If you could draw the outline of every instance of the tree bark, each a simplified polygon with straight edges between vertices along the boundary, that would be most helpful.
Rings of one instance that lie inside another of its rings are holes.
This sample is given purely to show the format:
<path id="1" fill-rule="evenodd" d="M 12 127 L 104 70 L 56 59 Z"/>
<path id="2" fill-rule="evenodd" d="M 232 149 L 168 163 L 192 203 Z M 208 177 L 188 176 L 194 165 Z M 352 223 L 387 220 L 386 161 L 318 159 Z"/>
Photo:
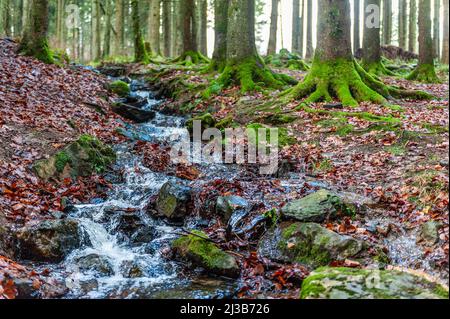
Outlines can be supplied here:
<path id="1" fill-rule="evenodd" d="M 198 19 L 198 44 L 199 50 L 202 55 L 207 56 L 208 52 L 207 39 L 207 34 L 208 12 L 208 1 L 206 0 L 198 0 L 198 10 L 197 10 L 199 14 Z"/>
<path id="2" fill-rule="evenodd" d="M 291 51 L 294 53 L 299 54 L 300 48 L 300 40 L 299 36 L 300 32 L 300 23 L 301 19 L 300 16 L 300 0 L 293 0 L 292 22 L 292 28 L 291 47 L 292 47 Z"/>
<path id="3" fill-rule="evenodd" d="M 443 0 L 444 12 L 444 32 L 443 37 L 442 58 L 441 62 L 448 65 L 449 63 L 449 0 Z"/>
<path id="4" fill-rule="evenodd" d="M 111 0 L 106 0 L 104 1 L 105 7 L 105 14 L 106 18 L 105 22 L 104 39 L 103 58 L 108 57 L 111 53 L 111 38 L 112 18 L 112 7 Z"/>
<path id="5" fill-rule="evenodd" d="M 433 39 L 434 57 L 438 58 L 439 60 L 440 56 L 440 0 L 434 0 L 434 9 L 433 30 Z"/>
<path id="6" fill-rule="evenodd" d="M 398 30 L 398 37 L 399 47 L 406 49 L 407 47 L 407 22 L 406 24 L 407 18 L 407 4 L 405 0 L 401 0 L 403 1 L 399 1 Z"/>
<path id="7" fill-rule="evenodd" d="M 229 0 L 214 0 L 214 8 L 215 24 L 214 28 L 215 32 L 215 37 L 214 50 L 211 63 L 211 69 L 222 71 L 226 64 L 227 44 L 228 17 Z"/>
<path id="8" fill-rule="evenodd" d="M 172 14 L 171 0 L 163 0 L 163 17 L 162 21 L 163 25 L 163 38 L 164 52 L 164 56 L 168 57 L 171 56 L 172 26 L 171 22 Z"/>
<path id="9" fill-rule="evenodd" d="M 32 56 L 46 63 L 53 63 L 54 61 L 49 49 L 47 36 L 48 30 L 48 0 L 32 0 L 27 24 L 19 49 L 23 54 Z"/>
<path id="10" fill-rule="evenodd" d="M 417 4 L 416 0 L 410 0 L 410 5 L 409 26 L 409 41 L 408 50 L 411 52 L 416 52 L 417 40 Z"/>
<path id="11" fill-rule="evenodd" d="M 383 0 L 383 44 L 386 45 L 391 45 L 392 37 L 392 4 L 391 0 Z"/>
<path id="12" fill-rule="evenodd" d="M 116 30 L 114 45 L 115 43 L 114 49 L 114 53 L 117 55 L 121 55 L 123 54 L 124 44 L 124 0 L 115 0 L 115 32 Z"/>
<path id="13" fill-rule="evenodd" d="M 11 1 L 9 0 L 3 0 L 2 17 L 3 27 L 3 31 L 6 36 L 9 37 L 11 36 L 11 21 L 10 17 L 11 7 Z"/>
<path id="14" fill-rule="evenodd" d="M 150 5 L 149 24 L 148 22 L 149 30 L 149 41 L 152 52 L 151 51 L 152 55 L 161 55 L 160 38 L 160 29 L 161 25 L 160 21 L 161 17 L 160 12 L 161 7 L 160 6 L 160 0 L 150 0 Z"/>
<path id="15" fill-rule="evenodd" d="M 431 34 L 432 23 L 431 16 L 431 0 L 419 0 L 419 60 L 418 65 L 414 71 L 408 76 L 408 80 L 416 80 L 428 83 L 435 83 L 440 82 L 435 72 L 434 59 L 434 55 L 433 40 Z"/>
<path id="16" fill-rule="evenodd" d="M 307 1 L 307 24 L 306 35 L 307 39 L 306 46 L 306 54 L 305 58 L 307 59 L 311 59 L 313 57 L 314 53 L 313 42 L 312 35 L 312 31 L 313 25 L 312 27 L 313 11 L 313 5 L 312 0 L 305 0 L 303 1 Z"/>
<path id="17" fill-rule="evenodd" d="M 354 17 L 353 21 L 354 25 L 353 31 L 353 52 L 355 52 L 360 49 L 361 44 L 360 39 L 361 39 L 360 30 L 360 1 L 362 0 L 354 0 Z"/>
<path id="18" fill-rule="evenodd" d="M 271 11 L 270 25 L 269 40 L 268 44 L 267 55 L 272 55 L 276 53 L 277 38 L 278 22 L 278 8 L 279 0 L 272 0 L 271 3 L 272 4 Z"/>
<path id="19" fill-rule="evenodd" d="M 140 14 L 139 8 L 139 4 L 138 0 L 131 0 L 132 16 L 132 25 L 134 40 L 135 62 L 140 63 L 148 63 L 149 59 L 148 54 L 145 47 L 145 44 L 141 29 Z"/>
<path id="20" fill-rule="evenodd" d="M 428 97 L 430 96 L 422 92 L 406 92 L 393 87 L 387 86 L 366 72 L 354 59 L 352 52 L 350 6 L 349 0 L 334 1 L 330 0 L 319 0 L 319 14 L 316 51 L 311 69 L 304 81 L 288 92 L 289 96 L 296 98 L 307 97 L 306 102 L 311 103 L 321 101 L 332 101 L 333 96 L 337 98 L 346 106 L 357 106 L 360 101 L 370 101 L 376 103 L 384 103 L 386 98 L 403 96 Z"/>

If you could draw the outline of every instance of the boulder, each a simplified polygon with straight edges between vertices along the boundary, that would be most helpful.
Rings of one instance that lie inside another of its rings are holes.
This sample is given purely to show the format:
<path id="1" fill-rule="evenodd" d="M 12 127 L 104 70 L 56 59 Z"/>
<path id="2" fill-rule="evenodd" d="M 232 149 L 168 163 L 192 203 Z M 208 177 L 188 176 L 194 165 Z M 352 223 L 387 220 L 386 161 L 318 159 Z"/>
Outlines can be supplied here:
<path id="1" fill-rule="evenodd" d="M 155 118 L 156 114 L 154 111 L 147 110 L 122 102 L 113 105 L 112 110 L 119 115 L 123 117 L 136 123 L 144 123 L 149 121 Z"/>
<path id="2" fill-rule="evenodd" d="M 193 231 L 194 235 L 182 236 L 173 242 L 172 247 L 177 257 L 189 261 L 196 266 L 202 267 L 209 273 L 233 278 L 237 278 L 240 274 L 240 270 L 235 257 L 223 251 L 214 244 L 208 240 L 202 238 L 208 238 L 206 234 L 200 231 Z"/>
<path id="3" fill-rule="evenodd" d="M 19 252 L 19 258 L 35 261 L 50 262 L 60 262 L 73 250 L 82 246 L 86 241 L 77 221 L 68 219 L 61 220 L 51 220 L 43 221 L 35 225 L 23 228 L 16 234 Z"/>
<path id="4" fill-rule="evenodd" d="M 435 221 L 428 221 L 420 226 L 420 230 L 418 238 L 418 242 L 424 243 L 426 245 L 433 245 L 439 242 L 439 229 L 442 227 L 442 223 Z"/>
<path id="5" fill-rule="evenodd" d="M 120 267 L 120 271 L 124 278 L 139 278 L 144 276 L 144 272 L 140 265 L 134 261 L 132 261 L 128 260 L 123 262 Z"/>
<path id="6" fill-rule="evenodd" d="M 333 261 L 343 261 L 349 258 L 357 258 L 365 251 L 365 247 L 364 243 L 351 237 L 338 234 L 314 223 L 295 223 L 291 224 L 284 223 L 266 233 L 260 241 L 258 249 L 259 255 L 266 258 L 277 261 L 291 263 L 299 263 L 307 265 L 313 268 L 329 265 Z"/>
<path id="7" fill-rule="evenodd" d="M 347 268 L 334 268 L 324 267 L 318 269 L 312 273 L 303 281 L 300 298 L 305 299 L 449 299 L 448 289 L 434 282 L 410 273 L 390 270 L 367 270 Z"/>
<path id="8" fill-rule="evenodd" d="M 217 198 L 216 205 L 215 209 L 217 214 L 221 216 L 226 223 L 230 220 L 231 216 L 237 211 L 248 211 L 249 207 L 249 204 L 246 199 L 238 196 L 221 196 Z"/>
<path id="9" fill-rule="evenodd" d="M 187 206 L 191 198 L 191 188 L 189 187 L 178 184 L 172 182 L 168 182 L 163 185 L 159 192 L 157 201 L 156 202 L 156 210 L 159 214 L 168 219 L 174 221 L 180 221 L 188 214 L 188 210 Z"/>
<path id="10" fill-rule="evenodd" d="M 118 80 L 109 84 L 109 90 L 114 93 L 121 97 L 127 97 L 130 93 L 130 86 L 126 82 L 119 80 Z"/>
<path id="11" fill-rule="evenodd" d="M 149 225 L 146 224 L 139 215 L 135 212 L 121 212 L 117 217 L 117 221 L 116 231 L 122 234 L 133 244 L 148 243 L 152 241 L 155 237 L 155 229 Z"/>
<path id="12" fill-rule="evenodd" d="M 87 135 L 82 135 L 78 140 L 68 145 L 64 149 L 48 159 L 38 161 L 34 166 L 35 173 L 42 179 L 47 180 L 51 178 L 61 179 L 68 178 L 75 179 L 80 176 L 89 176 L 95 173 L 101 173 L 105 171 L 108 166 L 115 162 L 116 158 L 115 152 L 110 148 L 94 137 Z"/>
<path id="13" fill-rule="evenodd" d="M 283 219 L 295 220 L 302 222 L 315 222 L 320 223 L 330 218 L 334 218 L 341 214 L 344 215 L 351 215 L 355 213 L 354 208 L 350 205 L 345 204 L 343 200 L 338 196 L 326 190 L 322 189 L 303 198 L 287 203 L 281 210 L 281 215 Z"/>
<path id="14" fill-rule="evenodd" d="M 76 264 L 82 272 L 93 272 L 99 275 L 104 276 L 110 276 L 114 274 L 113 268 L 109 260 L 105 257 L 101 256 L 97 254 L 92 254 L 77 258 L 75 261 Z"/>
<path id="15" fill-rule="evenodd" d="M 1 210 L 0 213 L 0 254 L 1 256 L 5 256 L 9 258 L 12 258 L 14 254 L 14 248 L 13 239 L 11 235 L 11 229 L 5 215 Z"/>

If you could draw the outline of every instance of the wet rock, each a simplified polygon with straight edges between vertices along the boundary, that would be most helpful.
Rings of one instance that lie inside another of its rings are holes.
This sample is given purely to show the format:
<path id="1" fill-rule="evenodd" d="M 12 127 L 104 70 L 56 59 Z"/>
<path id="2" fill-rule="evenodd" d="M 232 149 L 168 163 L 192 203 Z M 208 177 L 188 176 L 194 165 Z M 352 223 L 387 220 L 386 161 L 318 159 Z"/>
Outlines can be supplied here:
<path id="1" fill-rule="evenodd" d="M 143 243 L 148 243 L 152 241 L 155 237 L 156 233 L 154 228 L 146 224 L 138 214 L 137 212 L 120 212 L 117 218 L 117 224 L 116 231 L 126 236 L 129 241 L 136 244 Z"/>
<path id="2" fill-rule="evenodd" d="M 428 221 L 420 226 L 420 230 L 419 234 L 418 241 L 427 245 L 433 245 L 439 242 L 439 231 L 442 226 L 442 223 L 435 221 Z"/>
<path id="3" fill-rule="evenodd" d="M 92 254 L 77 258 L 75 261 L 76 264 L 82 272 L 94 272 L 102 276 L 110 276 L 114 274 L 113 268 L 111 264 L 107 258 L 96 254 Z"/>
<path id="4" fill-rule="evenodd" d="M 0 255 L 5 256 L 11 258 L 14 256 L 14 247 L 13 238 L 11 235 L 11 229 L 5 215 L 1 210 L 0 213 Z"/>
<path id="5" fill-rule="evenodd" d="M 127 97 L 130 93 L 130 88 L 129 84 L 123 81 L 119 80 L 118 80 L 109 84 L 108 88 L 111 92 L 116 94 L 121 97 Z"/>
<path id="6" fill-rule="evenodd" d="M 19 299 L 36 299 L 41 297 L 41 294 L 38 288 L 37 290 L 36 288 L 33 280 L 29 278 L 14 278 L 13 282 L 17 290 L 17 294 L 16 298 Z"/>
<path id="7" fill-rule="evenodd" d="M 349 258 L 356 258 L 361 255 L 365 249 L 363 242 L 348 236 L 343 236 L 314 223 L 283 223 L 278 227 L 271 230 L 262 237 L 259 244 L 258 251 L 261 256 L 275 261 L 306 264 L 312 267 L 326 266 L 333 261 L 342 261 Z"/>
<path id="8" fill-rule="evenodd" d="M 87 294 L 93 291 L 97 291 L 99 287 L 98 281 L 95 279 L 91 279 L 87 280 L 84 280 L 79 283 L 79 287 L 81 291 L 85 294 Z"/>
<path id="9" fill-rule="evenodd" d="M 96 69 L 100 72 L 100 73 L 105 75 L 108 76 L 116 78 L 123 76 L 126 74 L 126 66 L 122 65 L 104 65 Z"/>
<path id="10" fill-rule="evenodd" d="M 326 109 L 342 109 L 344 108 L 342 103 L 327 103 L 329 104 L 324 104 L 323 108 L 324 107 Z"/>
<path id="11" fill-rule="evenodd" d="M 189 187 L 178 184 L 172 182 L 168 182 L 164 184 L 159 192 L 157 201 L 156 202 L 156 211 L 161 215 L 167 218 L 172 221 L 180 221 L 188 214 L 188 210 L 187 206 L 191 198 L 191 188 Z"/>
<path id="12" fill-rule="evenodd" d="M 336 218 L 339 214 L 346 215 L 350 215 L 354 214 L 354 208 L 344 203 L 342 199 L 336 195 L 326 190 L 322 189 L 301 199 L 287 203 L 281 210 L 281 215 L 283 219 L 291 219 L 303 222 L 322 222 L 330 218 Z"/>
<path id="13" fill-rule="evenodd" d="M 144 272 L 140 265 L 134 261 L 125 261 L 121 264 L 120 269 L 120 271 L 124 278 L 139 278 L 144 276 Z"/>
<path id="14" fill-rule="evenodd" d="M 127 103 L 123 102 L 119 102 L 112 106 L 112 110 L 119 115 L 136 123 L 144 123 L 149 121 L 156 117 L 156 113 L 153 111 L 145 110 L 140 107 L 144 106 L 137 107 Z M 136 104 L 139 105 L 141 104 Z"/>
<path id="15" fill-rule="evenodd" d="M 183 236 L 173 242 L 172 247 L 175 253 L 175 255 L 182 259 L 190 261 L 194 265 L 204 268 L 207 272 L 228 277 L 235 278 L 239 277 L 240 270 L 236 260 L 233 256 L 221 250 L 214 243 L 202 238 L 208 238 L 205 233 L 198 231 L 193 231 L 194 235 Z"/>
<path id="16" fill-rule="evenodd" d="M 18 252 L 19 258 L 35 261 L 50 262 L 60 262 L 73 250 L 82 246 L 86 241 L 77 221 L 66 219 L 64 220 L 49 220 L 41 222 L 35 225 L 29 226 L 22 229 L 16 234 L 18 245 Z"/>
<path id="17" fill-rule="evenodd" d="M 39 177 L 45 180 L 52 178 L 62 179 L 69 178 L 75 179 L 80 176 L 89 176 L 96 172 L 104 172 L 108 166 L 115 162 L 116 158 L 116 154 L 111 148 L 92 136 L 86 135 L 82 135 L 78 140 L 68 145 L 64 149 L 48 159 L 38 161 L 34 166 L 34 170 Z"/>
<path id="18" fill-rule="evenodd" d="M 249 211 L 249 203 L 244 198 L 237 196 L 221 196 L 217 198 L 215 210 L 218 215 L 222 216 L 224 221 L 228 222 L 232 216 L 236 211 Z"/>
<path id="19" fill-rule="evenodd" d="M 392 271 L 367 270 L 344 268 L 333 268 L 323 267 L 313 272 L 309 277 L 304 280 L 301 291 L 301 298 L 304 299 L 448 299 L 448 290 L 438 284 L 421 277 L 406 272 Z"/>
<path id="20" fill-rule="evenodd" d="M 191 132 L 193 131 L 194 121 L 201 121 L 201 131 L 205 130 L 209 128 L 214 128 L 217 123 L 216 119 L 209 113 L 205 113 L 205 114 L 198 116 L 192 118 L 186 121 L 186 128 Z"/>

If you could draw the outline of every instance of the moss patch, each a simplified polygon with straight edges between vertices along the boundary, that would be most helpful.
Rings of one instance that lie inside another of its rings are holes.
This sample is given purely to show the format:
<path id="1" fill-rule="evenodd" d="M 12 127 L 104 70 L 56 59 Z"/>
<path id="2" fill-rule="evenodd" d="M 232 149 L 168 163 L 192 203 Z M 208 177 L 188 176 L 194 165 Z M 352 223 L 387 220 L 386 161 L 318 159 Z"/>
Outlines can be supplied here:
<path id="1" fill-rule="evenodd" d="M 127 97 L 130 93 L 130 88 L 128 84 L 122 81 L 118 80 L 119 81 L 115 81 L 109 84 L 109 89 L 111 92 L 116 94 L 120 96 L 121 97 Z"/>

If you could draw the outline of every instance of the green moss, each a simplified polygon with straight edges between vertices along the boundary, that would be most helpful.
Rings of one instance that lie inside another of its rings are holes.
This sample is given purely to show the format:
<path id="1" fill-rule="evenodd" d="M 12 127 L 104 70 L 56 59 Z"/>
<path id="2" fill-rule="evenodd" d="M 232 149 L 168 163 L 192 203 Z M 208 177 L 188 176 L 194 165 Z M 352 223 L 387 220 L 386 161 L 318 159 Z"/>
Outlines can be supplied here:
<path id="1" fill-rule="evenodd" d="M 444 287 L 440 285 L 436 285 L 436 287 L 434 291 L 435 294 L 445 299 L 449 299 L 449 291 L 444 288 Z"/>
<path id="2" fill-rule="evenodd" d="M 431 133 L 435 134 L 448 133 L 449 131 L 449 130 L 448 126 L 445 126 L 428 123 L 424 123 L 423 125 L 422 123 L 422 127 L 426 129 Z"/>
<path id="3" fill-rule="evenodd" d="M 114 93 L 120 96 L 121 97 L 127 97 L 130 93 L 130 88 L 128 84 L 122 81 L 118 80 L 119 81 L 115 81 L 109 84 L 109 90 Z"/>
<path id="4" fill-rule="evenodd" d="M 419 64 L 416 68 L 407 78 L 409 80 L 414 80 L 426 83 L 439 83 L 441 82 L 436 74 L 435 68 L 433 64 Z"/>
<path id="5" fill-rule="evenodd" d="M 386 150 L 390 153 L 395 156 L 400 156 L 405 154 L 407 150 L 406 150 L 404 146 L 398 145 L 394 145 L 392 146 L 386 147 Z"/>
<path id="6" fill-rule="evenodd" d="M 315 164 L 314 170 L 320 172 L 326 173 L 334 169 L 334 166 L 331 160 L 329 159 L 325 159 L 321 161 L 316 165 Z"/>
<path id="7" fill-rule="evenodd" d="M 181 65 L 187 66 L 191 66 L 203 63 L 205 64 L 209 64 L 210 60 L 199 52 L 197 51 L 186 51 L 177 58 L 171 61 L 173 63 L 177 63 Z"/>
<path id="8" fill-rule="evenodd" d="M 369 73 L 376 76 L 380 76 L 385 75 L 393 76 L 396 74 L 395 73 L 387 69 L 382 61 L 378 61 L 380 62 L 368 63 L 362 63 L 362 65 L 361 66 Z"/>
<path id="9" fill-rule="evenodd" d="M 194 117 L 190 119 L 186 122 L 186 128 L 191 132 L 193 131 L 193 127 L 194 121 L 201 121 L 201 126 L 202 130 L 204 130 L 210 128 L 215 127 L 217 123 L 216 119 L 209 113 L 205 113 L 205 114 Z"/>
<path id="10" fill-rule="evenodd" d="M 282 147 L 295 144 L 297 141 L 294 137 L 290 136 L 289 137 L 288 130 L 285 128 L 276 128 L 278 131 L 278 144 L 281 148 Z M 251 123 L 247 125 L 247 129 L 255 130 L 255 140 L 251 140 L 249 141 L 257 145 L 259 143 L 258 130 L 262 128 L 266 128 L 267 129 L 266 136 L 266 140 L 270 142 L 270 128 L 262 124 L 258 123 Z"/>
<path id="11" fill-rule="evenodd" d="M 84 134 L 78 139 L 77 144 L 81 146 L 88 155 L 88 162 L 91 164 L 93 169 L 98 173 L 104 172 L 109 165 L 113 163 L 116 159 L 116 155 L 114 151 L 110 147 L 106 146 L 97 139 L 96 138 L 86 134 Z"/>
<path id="12" fill-rule="evenodd" d="M 60 151 L 62 152 L 57 153 L 55 157 L 55 166 L 58 173 L 62 173 L 67 164 L 69 164 L 71 163 L 71 159 L 69 155 L 64 151 Z"/>
<path id="13" fill-rule="evenodd" d="M 265 122 L 269 124 L 279 125 L 282 124 L 288 124 L 294 122 L 297 118 L 297 117 L 289 115 L 283 114 L 273 114 L 265 119 Z"/>
<path id="14" fill-rule="evenodd" d="M 237 125 L 234 121 L 232 117 L 227 117 L 219 121 L 215 124 L 215 128 L 216 128 L 222 131 L 226 129 L 227 128 L 231 128 L 237 126 Z"/>

